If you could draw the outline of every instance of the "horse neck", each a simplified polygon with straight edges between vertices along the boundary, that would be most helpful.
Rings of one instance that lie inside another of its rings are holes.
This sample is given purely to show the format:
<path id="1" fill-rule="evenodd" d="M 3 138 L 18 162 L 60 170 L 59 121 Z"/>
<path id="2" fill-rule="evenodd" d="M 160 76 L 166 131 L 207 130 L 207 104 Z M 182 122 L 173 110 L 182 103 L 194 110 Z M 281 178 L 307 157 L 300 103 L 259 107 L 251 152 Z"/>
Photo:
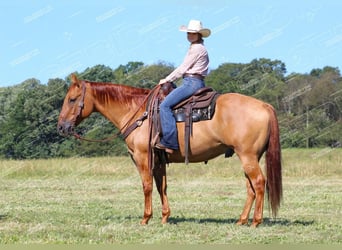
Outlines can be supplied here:
<path id="1" fill-rule="evenodd" d="M 94 111 L 100 112 L 100 113 L 114 124 L 117 128 L 121 129 L 131 119 L 132 119 L 136 112 L 138 114 L 145 111 L 146 104 L 144 102 L 149 91 L 148 89 L 137 88 L 129 86 L 117 84 L 107 83 L 90 83 L 93 95 L 94 103 Z"/>

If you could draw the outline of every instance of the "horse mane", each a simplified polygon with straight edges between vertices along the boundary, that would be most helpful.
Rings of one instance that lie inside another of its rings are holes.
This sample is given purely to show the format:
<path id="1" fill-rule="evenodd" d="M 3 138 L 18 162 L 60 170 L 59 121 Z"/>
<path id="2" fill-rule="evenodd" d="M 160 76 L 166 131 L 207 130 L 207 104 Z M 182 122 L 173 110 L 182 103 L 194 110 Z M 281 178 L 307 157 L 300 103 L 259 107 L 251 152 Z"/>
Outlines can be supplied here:
<path id="1" fill-rule="evenodd" d="M 90 84 L 94 94 L 96 96 L 97 100 L 104 103 L 105 102 L 114 101 L 124 105 L 129 105 L 138 106 L 142 105 L 150 91 L 150 89 L 140 88 L 130 86 L 126 85 L 107 82 L 99 82 L 85 81 Z"/>

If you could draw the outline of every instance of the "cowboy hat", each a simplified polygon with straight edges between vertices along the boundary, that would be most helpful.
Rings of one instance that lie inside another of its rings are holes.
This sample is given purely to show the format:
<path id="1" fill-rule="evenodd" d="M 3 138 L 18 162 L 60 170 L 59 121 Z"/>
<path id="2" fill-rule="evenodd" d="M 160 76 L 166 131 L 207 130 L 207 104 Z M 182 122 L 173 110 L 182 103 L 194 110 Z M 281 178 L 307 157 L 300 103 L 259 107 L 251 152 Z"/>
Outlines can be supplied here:
<path id="1" fill-rule="evenodd" d="M 197 20 L 190 20 L 188 26 L 182 25 L 179 30 L 184 32 L 195 33 L 199 33 L 203 36 L 201 37 L 207 37 L 209 36 L 211 32 L 210 29 L 204 28 L 203 27 L 201 22 Z"/>

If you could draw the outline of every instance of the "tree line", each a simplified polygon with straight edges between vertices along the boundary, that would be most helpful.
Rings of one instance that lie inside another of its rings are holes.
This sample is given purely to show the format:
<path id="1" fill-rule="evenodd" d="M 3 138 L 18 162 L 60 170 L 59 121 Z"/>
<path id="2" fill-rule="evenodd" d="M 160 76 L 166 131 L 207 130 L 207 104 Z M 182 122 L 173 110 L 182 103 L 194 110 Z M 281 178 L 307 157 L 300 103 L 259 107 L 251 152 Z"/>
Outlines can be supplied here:
<path id="1" fill-rule="evenodd" d="M 224 63 L 216 69 L 211 70 L 206 79 L 206 85 L 212 87 L 220 93 L 235 92 L 251 96 L 269 103 L 276 107 L 281 133 L 281 143 L 283 148 L 296 147 L 340 147 L 342 142 L 342 77 L 338 68 L 327 66 L 322 69 L 314 69 L 309 73 L 305 74 L 293 73 L 286 76 L 286 66 L 282 61 L 262 58 L 253 60 L 249 63 Z M 58 117 L 64 98 L 69 86 L 69 75 L 65 79 L 55 78 L 43 84 L 37 79 L 28 79 L 20 84 L 10 87 L 0 88 L 0 158 L 16 159 L 86 156 L 125 155 L 127 151 L 123 139 L 117 138 L 110 142 L 97 143 L 80 141 L 71 137 L 67 138 L 61 137 L 56 130 Z M 82 72 L 75 72 L 80 79 L 86 79 L 92 81 L 120 83 L 143 88 L 153 88 L 157 83 L 174 69 L 173 65 L 163 62 L 151 65 L 146 65 L 142 62 L 129 62 L 125 65 L 121 65 L 114 69 L 104 65 L 97 65 L 86 69 Z M 117 132 L 116 128 L 108 121 L 99 114 L 94 114 L 77 127 L 78 132 L 86 137 L 96 139 L 109 137 Z"/>

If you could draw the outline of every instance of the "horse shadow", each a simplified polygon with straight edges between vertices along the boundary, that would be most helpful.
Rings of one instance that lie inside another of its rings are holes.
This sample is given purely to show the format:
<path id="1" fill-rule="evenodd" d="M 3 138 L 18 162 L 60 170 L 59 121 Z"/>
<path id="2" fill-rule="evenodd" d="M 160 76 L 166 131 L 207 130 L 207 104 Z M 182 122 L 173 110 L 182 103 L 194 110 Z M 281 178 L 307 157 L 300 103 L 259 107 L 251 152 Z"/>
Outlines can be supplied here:
<path id="1" fill-rule="evenodd" d="M 6 220 L 6 219 L 8 216 L 9 215 L 1 214 L 0 215 L 0 221 Z"/>
<path id="2" fill-rule="evenodd" d="M 174 224 L 176 225 L 182 223 L 191 222 L 189 223 L 206 224 L 235 224 L 237 223 L 237 219 L 229 218 L 225 219 L 211 218 L 204 218 L 198 219 L 200 218 L 178 217 L 170 217 L 168 221 L 169 224 Z M 265 227 L 271 227 L 276 225 L 287 226 L 299 225 L 300 226 L 309 226 L 313 224 L 314 224 L 314 220 L 296 220 L 292 221 L 288 219 L 282 218 L 272 219 L 274 218 L 264 218 L 262 223 L 261 225 Z M 252 220 L 250 219 L 248 223 L 249 226 L 252 222 Z"/>
<path id="3" fill-rule="evenodd" d="M 175 224 L 175 225 L 183 223 L 189 223 L 206 224 L 210 223 L 217 224 L 230 224 L 235 223 L 238 221 L 235 219 L 230 218 L 226 219 L 208 218 L 201 218 L 181 217 L 171 217 L 168 219 L 168 223 L 171 224 Z"/>
<path id="4" fill-rule="evenodd" d="M 237 218 L 228 218 L 224 219 L 218 218 L 205 218 L 183 217 L 178 216 L 176 217 L 170 217 L 168 220 L 168 224 L 173 225 L 179 225 L 183 223 L 193 223 L 201 225 L 202 224 L 224 224 L 228 225 L 237 223 Z M 284 218 L 278 218 L 274 219 L 274 218 L 265 217 L 261 225 L 259 226 L 267 227 L 271 227 L 279 225 L 282 226 L 310 226 L 316 222 L 313 220 L 291 220 Z M 141 218 L 138 216 L 123 216 L 125 217 L 117 216 L 107 216 L 103 219 L 113 221 L 136 221 Z M 252 225 L 252 219 L 249 219 L 248 225 Z"/>

